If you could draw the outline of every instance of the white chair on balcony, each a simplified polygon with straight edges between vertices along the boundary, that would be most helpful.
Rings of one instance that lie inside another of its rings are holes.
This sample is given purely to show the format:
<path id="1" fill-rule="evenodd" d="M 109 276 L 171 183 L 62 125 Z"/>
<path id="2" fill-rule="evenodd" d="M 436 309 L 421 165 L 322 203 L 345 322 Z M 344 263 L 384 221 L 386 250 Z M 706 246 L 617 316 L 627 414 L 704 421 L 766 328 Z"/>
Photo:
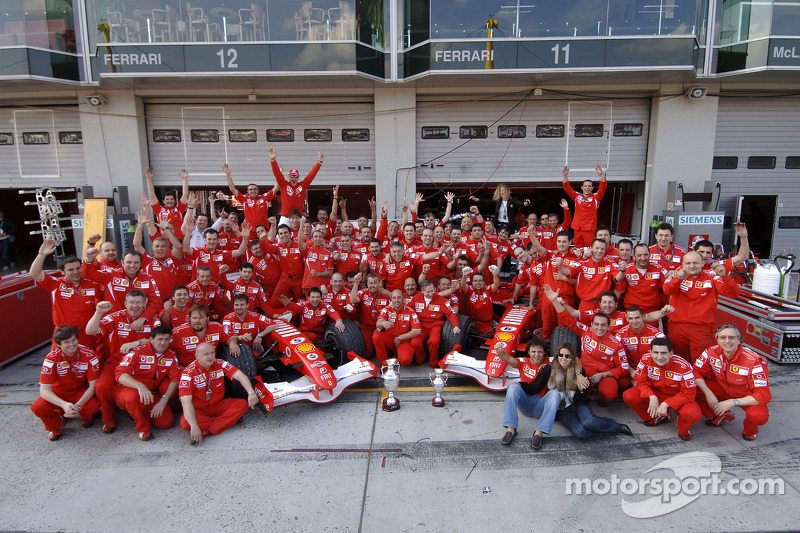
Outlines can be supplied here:
<path id="1" fill-rule="evenodd" d="M 331 39 L 340 40 L 355 40 L 355 13 L 354 4 L 347 2 L 339 1 L 339 8 L 328 8 L 328 17 L 331 27 Z"/>
<path id="2" fill-rule="evenodd" d="M 152 9 L 152 20 L 153 42 L 173 42 L 175 39 L 175 31 L 174 26 L 167 11 L 163 9 Z"/>
<path id="3" fill-rule="evenodd" d="M 241 30 L 241 36 L 242 40 L 260 41 L 266 41 L 265 30 L 265 10 L 263 5 L 255 3 L 251 3 L 250 9 L 239 9 L 240 24 Z"/>
<path id="4" fill-rule="evenodd" d="M 186 10 L 188 21 L 189 37 L 190 41 L 194 42 L 198 41 L 198 35 L 203 35 L 203 41 L 207 42 L 211 40 L 211 32 L 208 18 L 205 14 L 202 8 L 197 7 L 193 8 L 188 2 L 186 5 Z"/>
<path id="5" fill-rule="evenodd" d="M 298 11 L 305 37 L 305 40 L 327 40 L 326 13 L 324 9 L 318 8 L 312 8 L 312 1 L 300 2 Z"/>

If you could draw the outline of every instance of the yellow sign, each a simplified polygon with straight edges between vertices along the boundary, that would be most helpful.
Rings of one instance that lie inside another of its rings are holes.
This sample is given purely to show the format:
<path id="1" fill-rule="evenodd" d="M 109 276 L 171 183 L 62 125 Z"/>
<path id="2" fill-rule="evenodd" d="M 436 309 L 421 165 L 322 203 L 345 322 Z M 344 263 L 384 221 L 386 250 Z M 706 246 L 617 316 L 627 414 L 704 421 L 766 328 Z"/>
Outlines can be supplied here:
<path id="1" fill-rule="evenodd" d="M 106 229 L 107 204 L 108 200 L 103 198 L 97 198 L 95 199 L 85 199 L 84 204 L 84 221 L 83 226 L 84 236 L 82 246 L 82 256 L 84 256 L 88 245 L 87 241 L 89 236 L 93 234 L 97 234 L 101 235 L 101 239 L 96 245 L 98 248 L 105 239 Z"/>
<path id="2" fill-rule="evenodd" d="M 498 333 L 494 336 L 496 340 L 508 341 L 513 339 L 514 337 L 512 334 L 508 333 Z"/>

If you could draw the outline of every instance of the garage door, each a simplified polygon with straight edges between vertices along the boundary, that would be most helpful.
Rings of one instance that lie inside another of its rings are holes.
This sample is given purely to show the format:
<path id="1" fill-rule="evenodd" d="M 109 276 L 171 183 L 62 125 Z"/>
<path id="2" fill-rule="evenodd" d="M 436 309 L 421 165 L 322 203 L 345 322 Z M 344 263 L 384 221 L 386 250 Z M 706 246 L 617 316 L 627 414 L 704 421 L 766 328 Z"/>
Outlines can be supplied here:
<path id="1" fill-rule="evenodd" d="M 712 179 L 721 182 L 720 209 L 724 209 L 730 216 L 735 216 L 740 196 L 778 195 L 775 219 L 766 222 L 773 224 L 772 254 L 790 251 L 797 252 L 800 247 L 800 227 L 795 227 L 800 213 L 800 135 L 800 98 L 720 98 L 719 104 Z M 726 242 L 730 243 L 733 239 L 733 230 L 726 230 Z"/>
<path id="2" fill-rule="evenodd" d="M 177 172 L 184 167 L 190 171 L 190 184 L 225 185 L 225 176 L 220 167 L 227 161 L 234 169 L 233 177 L 238 186 L 253 182 L 263 186 L 275 183 L 269 165 L 268 148 L 273 145 L 278 152 L 278 160 L 286 170 L 297 167 L 302 173 L 308 171 L 316 161 L 318 152 L 325 153 L 325 165 L 313 185 L 375 185 L 374 121 L 372 102 L 337 104 L 283 104 L 202 105 L 152 104 L 146 106 L 150 163 L 156 173 L 156 185 L 173 185 L 178 183 Z"/>
<path id="3" fill-rule="evenodd" d="M 493 175 L 492 181 L 524 182 L 528 183 L 561 181 L 563 166 L 570 165 L 573 179 L 595 176 L 594 167 L 598 163 L 608 170 L 610 181 L 644 181 L 649 123 L 650 104 L 648 100 L 546 100 L 532 97 L 527 100 L 485 100 L 451 104 L 442 99 L 424 98 L 419 99 L 417 135 L 417 159 L 423 170 L 418 173 L 418 182 L 455 183 L 483 182 Z"/>

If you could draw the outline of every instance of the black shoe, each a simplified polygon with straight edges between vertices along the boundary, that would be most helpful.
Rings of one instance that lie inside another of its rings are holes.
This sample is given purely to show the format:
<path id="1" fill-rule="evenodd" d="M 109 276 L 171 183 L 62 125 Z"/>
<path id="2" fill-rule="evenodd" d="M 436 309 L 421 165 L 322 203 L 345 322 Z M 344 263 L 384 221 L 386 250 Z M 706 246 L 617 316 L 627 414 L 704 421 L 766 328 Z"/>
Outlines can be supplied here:
<path id="1" fill-rule="evenodd" d="M 686 435 L 678 433 L 679 438 L 683 441 L 689 441 L 692 437 L 690 433 L 688 431 Z"/>
<path id="2" fill-rule="evenodd" d="M 502 445 L 510 445 L 513 441 L 517 435 L 517 433 L 516 429 L 510 428 L 508 430 L 502 439 L 501 442 Z"/>
<path id="3" fill-rule="evenodd" d="M 532 438 L 531 441 L 530 446 L 532 450 L 538 450 L 541 448 L 542 444 L 542 436 L 538 434 L 535 433 Z"/>
<path id="4" fill-rule="evenodd" d="M 93 419 L 92 421 L 86 422 L 82 422 L 82 426 L 85 428 L 92 428 L 90 427 L 94 426 L 95 422 Z"/>
<path id="5" fill-rule="evenodd" d="M 754 434 L 752 435 L 744 433 L 742 433 L 742 437 L 744 440 L 751 441 L 755 441 L 757 437 L 758 436 Z"/>
<path id="6" fill-rule="evenodd" d="M 628 425 L 624 424 L 620 424 L 619 434 L 620 433 L 621 433 L 625 435 L 632 436 L 633 434 L 631 430 Z"/>
<path id="7" fill-rule="evenodd" d="M 106 435 L 114 433 L 116 430 L 116 426 L 108 424 L 104 424 L 102 431 Z"/>

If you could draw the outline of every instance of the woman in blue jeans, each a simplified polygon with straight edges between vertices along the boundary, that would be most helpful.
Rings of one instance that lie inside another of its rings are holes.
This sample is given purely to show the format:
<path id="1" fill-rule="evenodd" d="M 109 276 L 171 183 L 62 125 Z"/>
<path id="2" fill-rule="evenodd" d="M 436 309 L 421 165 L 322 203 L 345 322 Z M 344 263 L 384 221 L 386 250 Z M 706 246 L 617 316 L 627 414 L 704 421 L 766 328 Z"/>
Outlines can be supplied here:
<path id="1" fill-rule="evenodd" d="M 539 419 L 535 432 L 531 441 L 531 447 L 538 450 L 541 445 L 543 434 L 550 434 L 554 423 L 560 400 L 554 397 L 547 398 L 544 394 L 549 377 L 551 368 L 545 359 L 545 344 L 540 339 L 532 339 L 525 348 L 527 357 L 515 358 L 499 347 L 494 352 L 510 366 L 519 370 L 520 374 L 520 382 L 513 383 L 507 388 L 504 409 L 504 425 L 507 431 L 501 441 L 502 445 L 509 445 L 517 435 L 518 420 L 518 412 Z"/>
<path id="2" fill-rule="evenodd" d="M 545 402 L 552 401 L 565 402 L 565 407 L 557 412 L 556 418 L 579 439 L 586 439 L 595 434 L 613 434 L 622 433 L 628 435 L 632 435 L 630 428 L 624 424 L 620 424 L 611 418 L 594 415 L 589 404 L 589 395 L 591 384 L 587 378 L 576 356 L 574 347 L 570 344 L 566 343 L 559 346 L 556 360 L 551 364 L 552 368 L 547 384 L 549 391 L 545 398 Z"/>

